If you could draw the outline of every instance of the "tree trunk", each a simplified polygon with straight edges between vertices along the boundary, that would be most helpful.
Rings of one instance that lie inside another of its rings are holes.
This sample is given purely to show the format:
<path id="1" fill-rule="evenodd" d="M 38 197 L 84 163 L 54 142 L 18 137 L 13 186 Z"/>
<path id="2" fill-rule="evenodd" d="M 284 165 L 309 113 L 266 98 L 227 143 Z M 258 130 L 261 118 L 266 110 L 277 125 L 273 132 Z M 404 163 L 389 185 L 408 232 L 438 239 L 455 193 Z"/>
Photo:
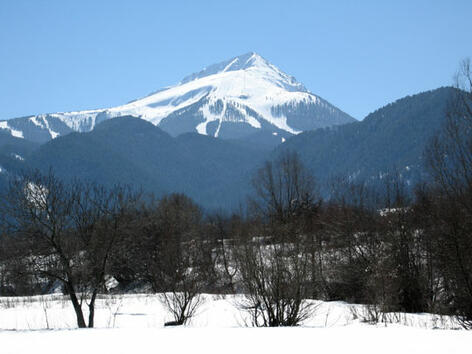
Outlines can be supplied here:
<path id="1" fill-rule="evenodd" d="M 66 283 L 67 290 L 68 290 L 71 302 L 72 302 L 77 319 L 77 324 L 79 328 L 86 328 L 85 320 L 81 306 L 77 298 L 75 291 L 73 287 L 70 283 Z"/>
<path id="2" fill-rule="evenodd" d="M 89 305 L 88 303 L 89 311 L 89 315 L 88 326 L 89 328 L 93 328 L 94 326 L 94 318 L 95 302 L 97 295 L 97 290 L 94 290 Z"/>

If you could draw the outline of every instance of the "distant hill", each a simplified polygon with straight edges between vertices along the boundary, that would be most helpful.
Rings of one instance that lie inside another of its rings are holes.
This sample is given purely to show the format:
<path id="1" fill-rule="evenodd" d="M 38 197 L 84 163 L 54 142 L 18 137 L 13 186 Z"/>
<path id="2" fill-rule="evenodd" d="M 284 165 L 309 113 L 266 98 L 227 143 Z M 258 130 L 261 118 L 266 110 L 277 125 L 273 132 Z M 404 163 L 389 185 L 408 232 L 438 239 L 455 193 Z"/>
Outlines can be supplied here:
<path id="1" fill-rule="evenodd" d="M 6 187 L 8 180 L 11 176 L 11 170 L 13 175 L 23 168 L 25 159 L 29 159 L 31 154 L 40 146 L 39 144 L 20 138 L 15 137 L 4 131 L 0 131 L 0 190 L 2 190 Z"/>
<path id="2" fill-rule="evenodd" d="M 174 138 L 149 122 L 131 117 L 120 117 L 100 124 L 90 133 L 73 133 L 53 140 L 43 145 L 32 154 L 25 164 L 29 167 L 45 171 L 52 167 L 57 175 L 66 179 L 78 178 L 95 181 L 104 185 L 129 184 L 160 195 L 171 192 L 184 192 L 208 208 L 227 207 L 236 207 L 239 202 L 243 200 L 248 178 L 252 171 L 265 157 L 264 153 L 248 148 L 244 148 L 233 143 L 194 133 L 190 133 Z"/>
<path id="3" fill-rule="evenodd" d="M 302 160 L 317 177 L 322 184 L 332 177 L 339 176 L 348 176 L 352 180 L 366 180 L 372 183 L 380 183 L 385 173 L 390 173 L 395 169 L 407 183 L 411 185 L 425 177 L 423 155 L 425 147 L 433 135 L 439 130 L 444 119 L 447 106 L 456 89 L 446 87 L 403 98 L 385 106 L 370 114 L 364 120 L 344 125 L 302 133 L 289 139 L 275 150 L 274 155 L 287 150 L 297 151 L 300 155 Z"/>

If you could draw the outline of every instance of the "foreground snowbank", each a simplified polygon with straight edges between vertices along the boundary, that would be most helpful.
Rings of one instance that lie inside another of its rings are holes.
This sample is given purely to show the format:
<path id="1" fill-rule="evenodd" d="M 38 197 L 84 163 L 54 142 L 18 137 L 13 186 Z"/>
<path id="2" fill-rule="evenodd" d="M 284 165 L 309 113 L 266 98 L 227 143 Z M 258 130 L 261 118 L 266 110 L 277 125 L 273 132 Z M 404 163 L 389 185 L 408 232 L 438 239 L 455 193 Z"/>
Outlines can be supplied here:
<path id="1" fill-rule="evenodd" d="M 42 331 L 16 331 L 0 333 L 1 352 L 6 354 L 21 353 L 71 353 L 138 353 L 157 352 L 188 353 L 303 353 L 308 352 L 331 353 L 396 353 L 467 353 L 472 343 L 471 333 L 465 331 L 437 330 L 428 330 L 397 326 L 384 328 L 356 325 L 350 325 L 343 327 L 321 328 L 190 328 L 99 329 Z"/>
<path id="2" fill-rule="evenodd" d="M 76 321 L 74 312 L 68 297 L 60 295 L 48 295 L 46 296 L 0 298 L 0 329 L 19 330 L 60 329 L 71 329 L 76 328 Z M 156 295 L 142 294 L 132 294 L 119 296 L 104 296 L 96 301 L 95 328 L 156 328 L 163 327 L 164 323 L 172 319 L 168 311 L 164 308 Z M 203 295 L 205 301 L 188 327 L 243 327 L 250 326 L 248 314 L 239 309 L 238 305 L 241 301 L 241 297 L 236 295 L 227 296 Z M 362 322 L 367 312 L 363 306 L 349 304 L 342 302 L 330 302 L 314 301 L 314 315 L 302 324 L 313 327 L 339 327 Z M 429 314 L 392 314 L 387 316 L 387 322 L 420 328 L 457 329 L 459 325 L 447 317 L 441 317 Z"/>
<path id="3" fill-rule="evenodd" d="M 316 314 L 301 327 L 293 328 L 243 328 L 247 322 L 247 315 L 237 309 L 238 297 L 230 296 L 224 298 L 206 295 L 206 302 L 188 327 L 164 328 L 163 323 L 171 319 L 156 297 L 147 295 L 128 295 L 120 297 L 105 297 L 98 302 L 96 321 L 97 329 L 69 330 L 75 327 L 74 313 L 67 300 L 57 296 L 0 299 L 0 353 L 132 353 L 166 351 L 178 353 L 192 352 L 219 353 L 291 353 L 302 352 L 359 353 L 464 353 L 469 351 L 472 344 L 472 332 L 451 330 L 457 326 L 448 318 L 442 319 L 428 314 L 402 315 L 391 316 L 391 323 L 373 326 L 360 321 L 361 306 L 357 305 L 354 312 L 351 305 L 341 302 L 317 302 Z M 445 328 L 445 330 L 436 330 L 432 328 Z"/>

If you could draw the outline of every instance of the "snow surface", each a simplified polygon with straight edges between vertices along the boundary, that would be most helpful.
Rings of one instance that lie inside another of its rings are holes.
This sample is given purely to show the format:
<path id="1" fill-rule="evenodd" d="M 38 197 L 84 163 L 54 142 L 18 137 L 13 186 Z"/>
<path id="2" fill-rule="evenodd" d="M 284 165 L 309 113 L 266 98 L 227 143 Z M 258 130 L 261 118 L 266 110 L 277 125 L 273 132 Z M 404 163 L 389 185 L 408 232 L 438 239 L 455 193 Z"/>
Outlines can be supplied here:
<path id="1" fill-rule="evenodd" d="M 42 297 L 0 298 L 0 353 L 139 353 L 143 352 L 210 353 L 296 353 L 307 352 L 340 353 L 453 353 L 467 353 L 472 343 L 472 332 L 461 330 L 452 330 L 458 326 L 448 318 L 440 318 L 427 314 L 402 314 L 398 323 L 375 325 L 369 325 L 361 322 L 353 316 L 352 306 L 356 306 L 358 313 L 362 307 L 341 302 L 316 302 L 316 314 L 299 328 L 245 328 L 248 316 L 237 309 L 238 296 L 220 296 L 204 295 L 206 301 L 190 324 L 184 327 L 164 328 L 163 324 L 171 318 L 154 295 L 107 296 L 97 301 L 96 329 L 71 330 L 75 325 L 74 313 L 67 299 L 55 294 Z M 447 328 L 441 330 L 433 328 Z"/>
<path id="2" fill-rule="evenodd" d="M 470 333 L 455 331 L 437 331 L 402 328 L 380 328 L 356 326 L 338 328 L 236 328 L 220 328 L 216 329 L 200 328 L 134 329 L 113 329 L 62 331 L 5 332 L 0 334 L 2 353 L 6 354 L 27 353 L 69 354 L 78 353 L 198 353 L 249 353 L 360 353 L 364 354 L 379 353 L 405 354 L 416 353 L 434 354 L 457 353 L 465 354 L 469 352 L 472 338 Z"/>

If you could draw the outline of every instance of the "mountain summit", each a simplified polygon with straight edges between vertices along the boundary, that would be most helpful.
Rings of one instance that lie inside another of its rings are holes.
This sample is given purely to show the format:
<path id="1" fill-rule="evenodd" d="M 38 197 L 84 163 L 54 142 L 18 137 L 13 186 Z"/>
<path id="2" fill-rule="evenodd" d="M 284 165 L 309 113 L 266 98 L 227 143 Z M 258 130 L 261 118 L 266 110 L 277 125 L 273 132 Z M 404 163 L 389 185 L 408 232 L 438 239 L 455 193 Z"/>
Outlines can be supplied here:
<path id="1" fill-rule="evenodd" d="M 285 88 L 290 91 L 307 91 L 305 87 L 296 81 L 294 77 L 288 75 L 282 72 L 275 66 L 270 63 L 255 52 L 250 52 L 220 63 L 211 65 L 210 67 L 204 69 L 198 73 L 191 74 L 183 79 L 180 84 L 184 84 L 190 81 L 197 79 L 224 72 L 229 72 L 233 71 L 246 70 L 259 71 L 261 75 L 271 76 L 277 80 Z"/>
<path id="2" fill-rule="evenodd" d="M 92 130 L 96 124 L 104 120 L 121 116 L 129 115 L 147 120 L 174 136 L 188 132 L 194 132 L 215 137 L 230 139 L 243 139 L 263 133 L 266 137 L 277 137 L 278 142 L 283 142 L 286 136 L 309 130 L 352 122 L 354 119 L 318 96 L 311 93 L 300 83 L 254 52 L 251 52 L 208 67 L 197 73 L 187 76 L 177 85 L 165 88 L 142 98 L 117 107 L 85 111 L 47 114 L 18 118 L 0 122 L 0 128 L 15 136 L 38 142 L 43 142 L 74 131 L 84 132 Z"/>

